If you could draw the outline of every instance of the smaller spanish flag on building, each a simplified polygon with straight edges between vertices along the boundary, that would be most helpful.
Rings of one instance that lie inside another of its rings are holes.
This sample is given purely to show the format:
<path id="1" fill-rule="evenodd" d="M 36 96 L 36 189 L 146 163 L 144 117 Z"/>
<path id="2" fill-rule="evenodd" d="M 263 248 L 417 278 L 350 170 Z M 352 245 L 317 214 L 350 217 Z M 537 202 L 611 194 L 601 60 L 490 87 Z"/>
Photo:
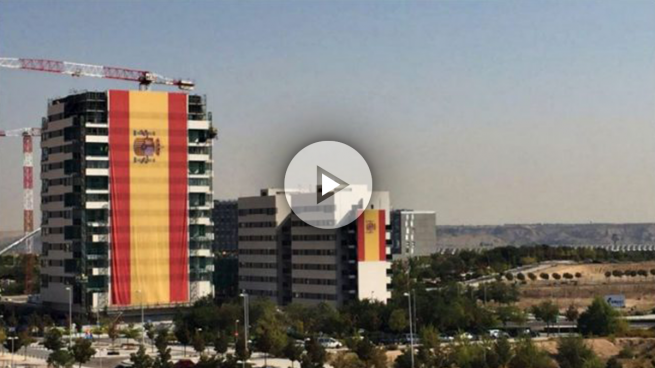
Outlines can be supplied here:
<path id="1" fill-rule="evenodd" d="M 386 261 L 386 241 L 385 218 L 385 210 L 364 210 L 362 214 L 358 218 L 357 230 L 358 238 L 358 262 L 382 261 Z"/>

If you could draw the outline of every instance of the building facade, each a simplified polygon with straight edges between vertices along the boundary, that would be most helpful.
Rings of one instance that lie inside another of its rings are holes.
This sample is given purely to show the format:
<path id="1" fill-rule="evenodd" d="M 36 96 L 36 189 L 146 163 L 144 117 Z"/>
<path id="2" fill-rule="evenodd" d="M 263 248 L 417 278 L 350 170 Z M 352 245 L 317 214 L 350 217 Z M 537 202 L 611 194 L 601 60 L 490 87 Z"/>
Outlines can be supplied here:
<path id="1" fill-rule="evenodd" d="M 239 198 L 239 287 L 241 291 L 253 296 L 266 296 L 281 306 L 294 302 L 313 304 L 324 302 L 338 306 L 355 299 L 373 299 L 385 301 L 389 298 L 388 285 L 390 281 L 388 274 L 390 265 L 387 259 L 387 246 L 390 235 L 388 228 L 389 196 L 387 192 L 375 192 L 368 207 L 362 210 L 366 213 L 375 212 L 376 223 L 368 225 L 375 227 L 375 239 L 368 239 L 364 236 L 365 228 L 359 221 L 337 229 L 322 229 L 311 226 L 299 219 L 289 208 L 283 190 L 267 189 L 261 191 L 260 196 Z M 374 256 L 370 250 L 366 258 L 367 240 L 368 247 L 376 251 Z"/>
<path id="2" fill-rule="evenodd" d="M 214 252 L 219 255 L 224 254 L 236 254 L 238 247 L 238 200 L 215 200 L 212 212 L 212 217 L 214 225 Z"/>
<path id="3" fill-rule="evenodd" d="M 399 210 L 395 210 L 391 212 L 392 235 L 392 251 L 393 259 L 404 259 L 415 256 L 429 256 L 437 251 L 436 218 L 435 212 L 431 211 Z"/>
<path id="4" fill-rule="evenodd" d="M 203 97 L 177 93 L 122 91 L 82 93 L 52 100 L 42 124 L 42 185 L 41 202 L 42 220 L 41 299 L 44 306 L 56 311 L 67 311 L 71 296 L 75 314 L 94 314 L 102 311 L 130 313 L 143 307 L 148 311 L 162 311 L 185 305 L 212 293 L 212 177 L 212 140 L 214 133 Z"/>

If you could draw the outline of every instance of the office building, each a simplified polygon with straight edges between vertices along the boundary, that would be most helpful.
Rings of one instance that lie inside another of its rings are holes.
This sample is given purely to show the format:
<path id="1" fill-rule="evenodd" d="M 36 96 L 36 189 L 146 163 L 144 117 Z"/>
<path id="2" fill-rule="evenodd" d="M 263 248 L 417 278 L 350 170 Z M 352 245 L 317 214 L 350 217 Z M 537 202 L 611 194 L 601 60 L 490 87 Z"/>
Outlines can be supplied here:
<path id="1" fill-rule="evenodd" d="M 427 256 L 437 252 L 436 231 L 436 213 L 432 211 L 398 210 L 394 210 L 391 212 L 392 236 L 392 248 L 391 252 L 394 259 L 404 259 L 415 256 Z"/>
<path id="2" fill-rule="evenodd" d="M 211 251 L 213 234 L 211 214 L 212 194 L 212 139 L 215 134 L 203 97 L 178 93 L 112 90 L 105 92 L 85 92 L 51 100 L 42 125 L 42 184 L 41 203 L 42 217 L 41 300 L 46 308 L 66 313 L 71 296 L 74 314 L 123 313 L 123 317 L 138 313 L 142 305 L 148 314 L 167 313 L 212 293 L 212 277 L 213 263 Z"/>
<path id="3" fill-rule="evenodd" d="M 212 212 L 212 218 L 214 226 L 214 252 L 219 255 L 236 254 L 238 247 L 238 204 L 237 200 L 215 200 Z"/>
<path id="4" fill-rule="evenodd" d="M 291 212 L 283 190 L 267 189 L 261 191 L 260 196 L 239 198 L 239 289 L 253 296 L 266 296 L 281 305 L 297 302 L 309 304 L 324 302 L 339 306 L 355 299 L 373 299 L 385 301 L 389 298 L 388 284 L 389 284 L 387 253 L 389 213 L 389 194 L 385 192 L 374 192 L 371 201 L 358 221 L 337 229 L 321 229 L 308 225 Z"/>

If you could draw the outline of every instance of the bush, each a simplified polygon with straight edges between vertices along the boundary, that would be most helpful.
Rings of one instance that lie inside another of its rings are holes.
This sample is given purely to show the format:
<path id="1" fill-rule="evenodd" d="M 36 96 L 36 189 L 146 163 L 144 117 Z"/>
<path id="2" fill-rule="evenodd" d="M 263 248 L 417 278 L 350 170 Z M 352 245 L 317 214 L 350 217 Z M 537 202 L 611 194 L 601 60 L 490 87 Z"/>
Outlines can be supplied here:
<path id="1" fill-rule="evenodd" d="M 545 273 L 542 273 L 538 276 L 542 279 L 545 280 L 549 280 L 550 277 L 549 274 Z"/>
<path id="2" fill-rule="evenodd" d="M 561 275 L 558 273 L 552 273 L 552 275 L 553 279 L 558 280 L 562 279 L 561 278 Z"/>
<path id="3" fill-rule="evenodd" d="M 582 278 L 582 273 L 580 272 L 576 272 L 575 274 L 575 278 Z"/>

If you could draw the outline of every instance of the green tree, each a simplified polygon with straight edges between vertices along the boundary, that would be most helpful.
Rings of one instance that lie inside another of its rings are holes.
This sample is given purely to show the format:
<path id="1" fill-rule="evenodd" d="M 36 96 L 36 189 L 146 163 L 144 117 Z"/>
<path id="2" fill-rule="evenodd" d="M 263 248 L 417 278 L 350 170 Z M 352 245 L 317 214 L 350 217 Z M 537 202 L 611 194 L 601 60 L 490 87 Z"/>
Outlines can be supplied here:
<path id="1" fill-rule="evenodd" d="M 214 341 L 214 349 L 217 354 L 223 355 L 227 352 L 229 343 L 228 335 L 227 332 L 223 332 L 216 335 Z"/>
<path id="2" fill-rule="evenodd" d="M 302 356 L 303 350 L 302 346 L 300 346 L 292 339 L 287 339 L 287 343 L 283 350 L 282 355 L 285 358 L 290 360 L 292 368 L 293 368 L 295 362 L 300 360 Z"/>
<path id="3" fill-rule="evenodd" d="M 21 331 L 18 335 L 18 341 L 20 341 L 20 345 L 23 347 L 24 351 L 24 356 L 27 357 L 27 350 L 30 344 L 34 343 L 36 340 L 31 334 L 29 330 Z"/>
<path id="4" fill-rule="evenodd" d="M 187 346 L 191 343 L 191 333 L 188 326 L 185 321 L 181 319 L 177 319 L 175 322 L 174 335 L 178 342 L 183 345 L 183 353 L 186 357 L 186 350 Z"/>
<path id="5" fill-rule="evenodd" d="M 578 320 L 579 314 L 578 310 L 572 303 L 567 309 L 565 312 L 566 319 L 571 322 L 574 322 Z"/>
<path id="6" fill-rule="evenodd" d="M 557 321 L 559 314 L 559 310 L 558 306 L 548 299 L 547 301 L 544 301 L 537 305 L 532 307 L 532 312 L 536 319 L 543 321 L 548 328 Z"/>
<path id="7" fill-rule="evenodd" d="M 407 318 L 406 319 L 407 312 L 402 309 L 396 309 L 392 311 L 392 312 L 389 318 L 389 327 L 393 332 L 399 333 L 405 331 L 408 325 Z"/>
<path id="8" fill-rule="evenodd" d="M 157 350 L 158 354 L 154 361 L 153 368 L 172 368 L 173 364 L 171 361 L 171 351 L 168 345 L 169 341 L 169 337 L 168 330 L 164 328 L 160 328 L 157 332 L 155 339 L 155 346 Z"/>
<path id="9" fill-rule="evenodd" d="M 154 364 L 154 359 L 148 355 L 144 347 L 140 346 L 137 352 L 130 355 L 130 360 L 134 366 L 131 368 L 152 368 Z"/>
<path id="10" fill-rule="evenodd" d="M 496 310 L 496 314 L 499 321 L 505 326 L 506 326 L 508 322 L 512 322 L 516 323 L 520 325 L 524 323 L 527 319 L 525 313 L 519 308 L 513 305 L 500 305 Z"/>
<path id="11" fill-rule="evenodd" d="M 561 368 L 583 368 L 587 362 L 597 358 L 596 354 L 586 345 L 582 337 L 578 336 L 571 336 L 569 337 L 562 337 L 558 343 L 558 350 L 555 358 Z"/>
<path id="12" fill-rule="evenodd" d="M 280 355 L 285 346 L 287 338 L 284 328 L 277 318 L 275 314 L 267 314 L 266 316 L 262 316 L 259 321 L 255 330 L 257 338 L 255 343 L 257 350 L 264 353 L 265 367 L 267 364 L 268 355 Z"/>
<path id="13" fill-rule="evenodd" d="M 206 346 L 204 337 L 203 337 L 202 333 L 196 331 L 193 335 L 191 343 L 194 349 L 198 354 L 202 354 L 205 350 Z"/>
<path id="14" fill-rule="evenodd" d="M 50 328 L 45 334 L 43 342 L 44 347 L 54 352 L 59 350 L 63 348 L 64 344 L 62 338 L 62 334 L 60 330 L 56 328 Z"/>
<path id="15" fill-rule="evenodd" d="M 119 322 L 118 319 L 113 319 L 115 320 L 110 321 L 107 326 L 107 334 L 111 341 L 111 346 L 113 351 L 115 348 L 115 343 L 116 339 L 118 339 L 120 335 L 120 332 L 118 326 Z"/>
<path id="16" fill-rule="evenodd" d="M 48 366 L 51 366 L 55 368 L 69 368 L 73 366 L 75 362 L 74 358 L 68 350 L 59 349 L 59 350 L 52 351 L 49 355 L 47 359 Z"/>
<path id="17" fill-rule="evenodd" d="M 509 364 L 509 368 L 554 368 L 554 364 L 552 360 L 546 352 L 538 348 L 534 343 L 531 338 L 525 337 L 518 340 L 515 345 L 514 355 Z"/>
<path id="18" fill-rule="evenodd" d="M 147 337 L 150 341 L 151 345 L 151 347 L 154 351 L 154 340 L 156 336 L 156 330 L 153 324 L 149 322 L 145 322 L 144 329 Z"/>
<path id="19" fill-rule="evenodd" d="M 81 338 L 77 338 L 70 350 L 70 352 L 75 362 L 77 362 L 79 367 L 81 368 L 82 364 L 86 363 L 96 354 L 96 350 L 92 346 L 91 340 Z"/>
<path id="20" fill-rule="evenodd" d="M 326 362 L 327 356 L 325 349 L 321 345 L 316 338 L 312 337 L 307 341 L 305 345 L 306 352 L 301 360 L 301 368 L 322 368 Z"/>
<path id="21" fill-rule="evenodd" d="M 599 336 L 605 336 L 616 333 L 623 329 L 624 326 L 619 319 L 619 313 L 603 299 L 599 297 L 596 297 L 591 304 L 578 318 L 578 326 L 581 333 L 586 336 L 590 335 Z"/>
<path id="22" fill-rule="evenodd" d="M 246 361 L 250 358 L 251 354 L 251 350 L 247 348 L 245 338 L 241 335 L 240 335 L 235 345 L 235 354 L 236 358 L 240 361 Z"/>
<path id="23" fill-rule="evenodd" d="M 489 354 L 493 357 L 494 363 L 489 365 L 493 366 L 491 367 L 504 368 L 508 367 L 514 355 L 514 353 L 511 344 L 506 336 L 502 336 L 492 345 L 492 354 Z"/>
<path id="24" fill-rule="evenodd" d="M 365 338 L 358 341 L 354 350 L 354 352 L 362 363 L 364 368 L 386 368 L 387 364 L 387 360 L 386 355 L 383 350 L 377 347 L 373 344 L 367 339 Z"/>

